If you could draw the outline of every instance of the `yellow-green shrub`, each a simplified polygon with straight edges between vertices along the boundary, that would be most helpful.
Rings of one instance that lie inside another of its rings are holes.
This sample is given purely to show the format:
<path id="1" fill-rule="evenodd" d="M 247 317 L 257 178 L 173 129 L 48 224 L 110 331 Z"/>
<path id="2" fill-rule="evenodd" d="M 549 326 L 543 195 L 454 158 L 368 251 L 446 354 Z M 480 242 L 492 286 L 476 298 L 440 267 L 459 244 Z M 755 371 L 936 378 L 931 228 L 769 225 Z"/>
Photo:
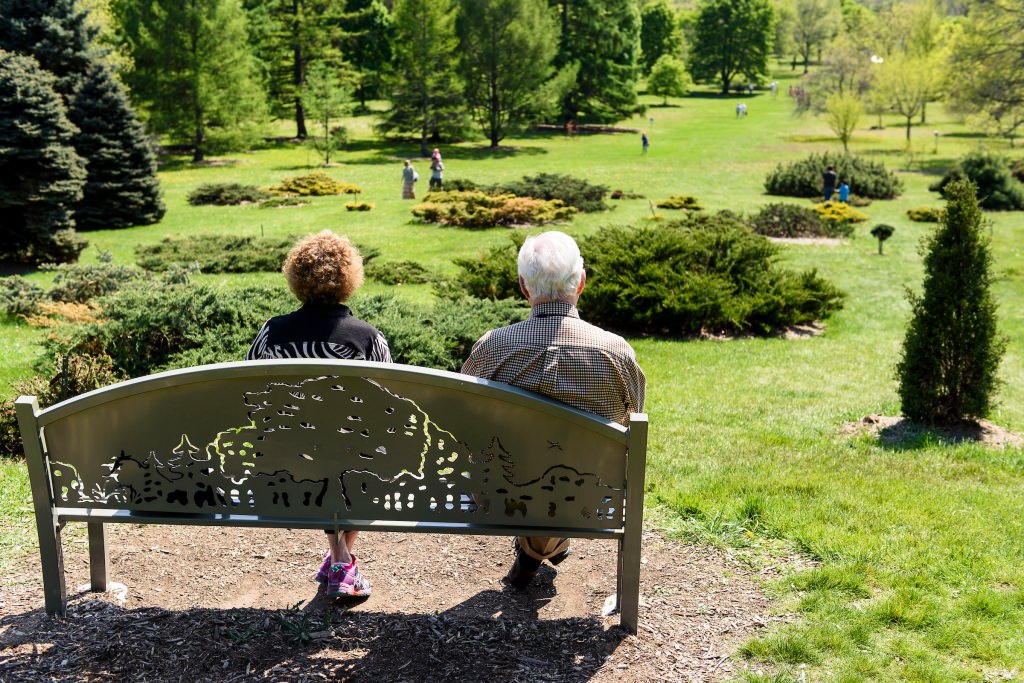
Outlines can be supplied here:
<path id="1" fill-rule="evenodd" d="M 697 198 L 689 195 L 673 196 L 665 200 L 660 201 L 655 205 L 659 208 L 678 210 L 685 210 L 700 211 L 704 209 L 699 204 Z"/>
<path id="2" fill-rule="evenodd" d="M 867 215 L 845 203 L 834 201 L 827 201 L 815 204 L 812 208 L 823 220 L 834 225 L 838 225 L 850 223 L 862 222 L 867 220 Z"/>
<path id="3" fill-rule="evenodd" d="M 279 195 L 322 196 L 345 194 L 359 194 L 363 191 L 360 186 L 335 180 L 323 172 L 319 171 L 286 179 L 276 186 L 269 188 L 269 192 Z"/>
<path id="4" fill-rule="evenodd" d="M 490 194 L 480 191 L 454 191 L 450 192 L 436 192 L 428 194 L 425 202 L 412 208 L 412 214 L 423 221 L 446 225 L 478 227 L 522 225 L 539 225 L 553 222 L 570 220 L 576 213 L 576 208 L 566 206 L 559 200 L 543 200 L 506 194 Z"/>
<path id="5" fill-rule="evenodd" d="M 940 220 L 942 212 L 942 208 L 922 207 L 912 208 L 907 210 L 907 215 L 910 220 L 915 222 L 936 223 Z"/>
<path id="6" fill-rule="evenodd" d="M 368 211 L 374 208 L 376 204 L 365 202 L 347 202 L 345 205 L 347 211 Z"/>

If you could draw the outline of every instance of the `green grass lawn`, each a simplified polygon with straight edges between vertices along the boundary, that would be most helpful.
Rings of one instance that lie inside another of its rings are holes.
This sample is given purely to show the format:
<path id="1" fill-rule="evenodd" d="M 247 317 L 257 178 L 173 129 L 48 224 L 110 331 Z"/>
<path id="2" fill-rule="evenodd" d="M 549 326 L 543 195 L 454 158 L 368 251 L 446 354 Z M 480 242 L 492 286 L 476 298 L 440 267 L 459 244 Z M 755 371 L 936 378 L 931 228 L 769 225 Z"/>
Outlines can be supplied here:
<path id="1" fill-rule="evenodd" d="M 974 135 L 933 104 L 926 125 L 914 126 L 914 153 L 907 153 L 899 120 L 886 117 L 884 130 L 867 130 L 876 117 L 865 117 L 850 150 L 882 161 L 902 176 L 907 190 L 898 200 L 872 203 L 852 239 L 841 245 L 787 245 L 781 259 L 792 267 L 814 268 L 849 294 L 846 307 L 829 321 L 824 335 L 803 340 L 745 339 L 726 342 L 632 339 L 649 380 L 648 409 L 652 423 L 648 497 L 661 524 L 696 542 L 725 546 L 756 566 L 779 565 L 784 575 L 765 586 L 791 620 L 741 647 L 774 680 L 861 681 L 977 681 L 1024 674 L 1024 453 L 1019 449 L 996 451 L 969 444 L 951 445 L 926 436 L 896 445 L 838 434 L 844 423 L 872 413 L 897 414 L 899 409 L 893 372 L 909 310 L 904 289 L 920 287 L 921 268 L 917 245 L 932 226 L 907 221 L 906 208 L 941 205 L 927 188 L 953 160 L 981 144 L 1009 153 L 1004 143 Z M 484 184 L 543 172 L 566 173 L 647 197 L 617 202 L 609 214 L 579 216 L 566 231 L 587 235 L 604 225 L 637 223 L 650 213 L 649 203 L 676 194 L 694 194 L 707 209 L 752 212 L 769 201 L 793 201 L 763 195 L 763 179 L 777 163 L 841 147 L 820 118 L 793 115 L 788 68 L 777 73 L 780 95 L 724 98 L 704 91 L 619 125 L 649 131 L 652 148 L 642 156 L 639 133 L 596 135 L 534 135 L 511 139 L 497 152 L 473 142 L 443 147 L 447 178 L 465 177 Z M 127 230 L 90 233 L 86 262 L 109 250 L 117 262 L 131 263 L 135 245 L 174 235 L 203 233 L 297 235 L 328 228 L 383 250 L 382 260 L 414 259 L 437 271 L 453 272 L 452 257 L 476 254 L 507 238 L 505 229 L 466 230 L 415 224 L 400 194 L 401 160 L 419 149 L 374 141 L 366 116 L 350 123 L 356 140 L 329 174 L 364 187 L 361 199 L 377 204 L 370 213 L 345 212 L 345 198 L 320 198 L 310 207 L 266 210 L 251 207 L 189 207 L 184 196 L 201 182 L 236 181 L 264 186 L 316 164 L 315 152 L 290 143 L 229 157 L 232 165 L 199 167 L 171 158 L 161 172 L 169 213 L 159 225 Z M 1010 341 L 1000 374 L 1004 382 L 992 420 L 1005 427 L 1024 432 L 1024 216 L 1015 213 L 991 215 L 1001 328 Z M 0 462 L 0 565 L 34 546 L 24 466 Z M 42 332 L 8 321 L 0 324 L 4 341 L 0 356 L 0 387 L 29 373 Z M 868 231 L 879 221 L 896 227 L 882 257 Z M 280 281 L 278 274 L 207 278 L 227 283 Z M 393 288 L 418 301 L 431 299 L 428 286 Z M 416 158 L 422 192 L 426 189 L 427 161 Z M 736 102 L 747 102 L 748 118 L 735 119 Z"/>

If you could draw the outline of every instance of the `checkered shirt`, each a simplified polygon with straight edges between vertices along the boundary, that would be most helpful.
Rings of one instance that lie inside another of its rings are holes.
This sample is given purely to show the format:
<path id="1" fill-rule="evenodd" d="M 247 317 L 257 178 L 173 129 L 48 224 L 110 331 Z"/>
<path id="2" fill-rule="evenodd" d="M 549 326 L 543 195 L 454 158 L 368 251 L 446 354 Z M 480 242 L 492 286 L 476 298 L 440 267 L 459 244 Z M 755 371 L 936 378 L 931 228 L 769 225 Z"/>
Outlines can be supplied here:
<path id="1" fill-rule="evenodd" d="M 535 305 L 528 320 L 488 332 L 477 341 L 462 368 L 462 373 L 506 383 L 553 398 L 576 408 L 597 414 L 625 425 L 631 412 L 643 412 L 645 397 L 645 376 L 637 363 L 634 351 L 623 338 L 580 320 L 575 306 L 567 302 L 554 301 Z"/>

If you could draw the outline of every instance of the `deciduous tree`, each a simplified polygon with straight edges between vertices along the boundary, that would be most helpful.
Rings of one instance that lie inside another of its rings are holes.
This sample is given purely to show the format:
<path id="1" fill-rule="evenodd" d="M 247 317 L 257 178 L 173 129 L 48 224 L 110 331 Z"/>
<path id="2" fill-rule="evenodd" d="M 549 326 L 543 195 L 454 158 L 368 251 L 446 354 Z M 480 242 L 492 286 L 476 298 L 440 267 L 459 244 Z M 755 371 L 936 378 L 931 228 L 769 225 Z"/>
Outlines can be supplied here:
<path id="1" fill-rule="evenodd" d="M 690 74 L 698 81 L 718 80 L 723 94 L 728 93 L 733 80 L 741 75 L 754 82 L 765 77 L 773 32 L 774 14 L 771 5 L 765 0 L 704 0 L 699 9 L 694 40 L 689 57 Z"/>
<path id="2" fill-rule="evenodd" d="M 662 56 L 667 55 L 678 59 L 682 58 L 682 34 L 676 10 L 671 7 L 666 0 L 659 0 L 643 7 L 641 14 L 641 57 L 644 73 L 650 74 L 655 64 Z"/>
<path id="3" fill-rule="evenodd" d="M 836 6 L 827 0 L 795 0 L 793 19 L 791 25 L 791 35 L 795 48 L 803 63 L 803 72 L 807 74 L 812 56 L 816 52 L 820 53 L 826 43 L 835 35 L 839 22 L 839 15 Z"/>
<path id="4" fill-rule="evenodd" d="M 679 59 L 670 55 L 664 55 L 655 63 L 647 82 L 647 89 L 650 94 L 663 97 L 663 105 L 667 103 L 667 97 L 684 97 L 688 92 L 691 84 L 691 80 L 683 62 Z"/>
<path id="5" fill-rule="evenodd" d="M 863 112 L 863 108 L 858 97 L 851 92 L 843 93 L 835 92 L 827 98 L 825 107 L 826 119 L 830 127 L 843 144 L 844 152 L 848 151 L 848 142 Z"/>

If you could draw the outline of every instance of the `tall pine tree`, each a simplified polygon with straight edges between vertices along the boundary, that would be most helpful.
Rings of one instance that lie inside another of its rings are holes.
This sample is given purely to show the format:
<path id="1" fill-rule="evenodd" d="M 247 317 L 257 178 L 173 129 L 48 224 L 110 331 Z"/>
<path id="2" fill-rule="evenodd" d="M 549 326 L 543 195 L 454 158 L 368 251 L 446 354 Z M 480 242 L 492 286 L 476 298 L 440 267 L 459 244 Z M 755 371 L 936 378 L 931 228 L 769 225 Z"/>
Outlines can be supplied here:
<path id="1" fill-rule="evenodd" d="M 68 114 L 80 130 L 72 140 L 77 152 L 88 161 L 88 175 L 81 200 L 76 207 L 75 222 L 79 230 L 122 228 L 158 222 L 164 216 L 165 208 L 161 198 L 155 158 L 143 126 L 138 120 L 123 88 L 108 66 L 97 62 L 75 96 Z"/>
<path id="2" fill-rule="evenodd" d="M 87 11 L 78 6 L 75 0 L 0 0 L 0 48 L 16 53 L 33 56 L 42 68 L 56 76 L 55 89 L 64 99 L 65 105 L 69 104 L 77 88 L 81 86 L 93 62 L 100 54 L 94 43 L 99 28 L 88 21 Z"/>
<path id="3" fill-rule="evenodd" d="M 922 295 L 909 294 L 912 311 L 897 372 L 903 414 L 914 420 L 929 423 L 954 423 L 967 418 L 983 417 L 989 412 L 998 382 L 996 372 L 1005 348 L 1005 341 L 997 332 L 996 305 L 991 290 L 992 255 L 974 185 L 967 181 L 957 181 L 947 186 L 945 193 L 949 199 L 938 228 L 923 245 L 925 271 Z"/>
<path id="4" fill-rule="evenodd" d="M 153 2 L 129 8 L 135 13 L 123 21 L 133 46 L 134 70 L 127 76 L 133 93 L 145 106 L 153 129 L 189 146 L 193 151 L 193 161 L 202 161 L 210 147 L 243 148 L 256 133 L 252 125 L 265 113 L 265 100 L 255 77 L 255 65 L 247 42 L 246 17 L 238 0 L 181 0 L 173 2 Z"/>
<path id="5" fill-rule="evenodd" d="M 387 78 L 392 107 L 383 117 L 377 129 L 384 133 L 414 134 L 419 140 L 421 155 L 428 156 L 428 138 L 459 134 L 466 128 L 462 99 L 462 85 L 456 70 L 458 63 L 458 40 L 455 29 L 456 9 L 454 0 L 399 0 L 394 10 L 395 36 L 393 67 Z"/>
<path id="6" fill-rule="evenodd" d="M 576 84 L 563 98 L 562 115 L 565 120 L 589 120 L 603 122 L 611 122 L 632 114 L 637 108 L 636 86 L 639 73 L 640 33 L 641 23 L 637 0 L 550 0 L 552 6 L 556 8 L 561 29 L 561 43 L 555 66 L 563 70 L 574 64 L 578 65 Z"/>
<path id="7" fill-rule="evenodd" d="M 392 46 L 393 19 L 385 4 L 379 0 L 349 0 L 346 6 L 346 13 L 342 21 L 342 27 L 344 31 L 343 52 L 358 74 L 358 79 L 355 94 L 360 104 L 360 109 L 365 111 L 367 100 L 381 97 L 383 90 L 382 76 L 393 57 Z"/>
<path id="8" fill-rule="evenodd" d="M 72 208 L 81 196 L 85 175 L 84 164 L 71 145 L 74 128 L 67 119 L 61 98 L 54 90 L 55 78 L 40 68 L 35 59 L 0 50 L 0 218 L 0 257 L 32 262 L 48 260 L 54 235 L 73 226 Z"/>

